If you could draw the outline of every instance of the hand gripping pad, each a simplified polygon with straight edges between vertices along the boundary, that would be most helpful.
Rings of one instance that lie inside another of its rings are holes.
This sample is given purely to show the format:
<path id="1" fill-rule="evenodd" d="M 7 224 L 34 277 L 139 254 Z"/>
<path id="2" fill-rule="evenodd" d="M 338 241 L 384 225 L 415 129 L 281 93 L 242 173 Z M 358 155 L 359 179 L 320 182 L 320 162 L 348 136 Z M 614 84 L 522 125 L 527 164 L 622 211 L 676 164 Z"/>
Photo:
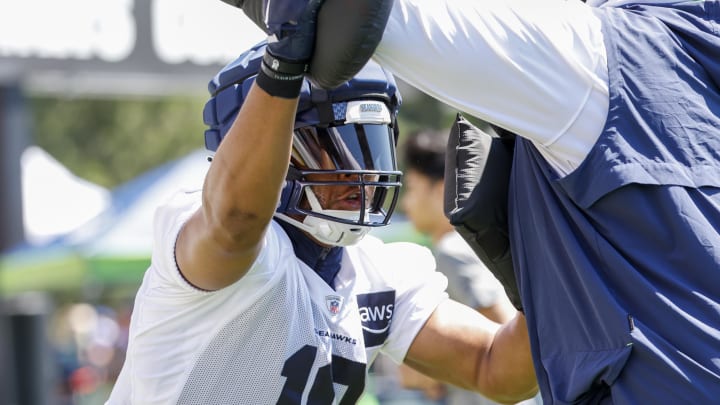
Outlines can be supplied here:
<path id="1" fill-rule="evenodd" d="M 508 191 L 514 145 L 514 135 L 503 137 L 493 136 L 480 130 L 459 113 L 450 132 L 448 141 L 445 166 L 445 187 L 444 210 L 453 226 L 468 243 L 477 255 L 503 285 L 508 296 L 516 308 L 522 311 L 522 306 L 512 262 L 512 257 L 508 231 Z"/>
<path id="2" fill-rule="evenodd" d="M 363 68 L 373 54 L 381 39 L 393 5 L 393 0 L 326 0 L 321 7 L 318 17 L 316 43 L 314 54 L 311 61 L 308 77 L 314 84 L 324 89 L 332 89 L 347 81 Z M 221 0 L 240 9 L 259 27 L 269 35 L 281 32 L 283 28 L 303 11 L 308 0 Z"/>

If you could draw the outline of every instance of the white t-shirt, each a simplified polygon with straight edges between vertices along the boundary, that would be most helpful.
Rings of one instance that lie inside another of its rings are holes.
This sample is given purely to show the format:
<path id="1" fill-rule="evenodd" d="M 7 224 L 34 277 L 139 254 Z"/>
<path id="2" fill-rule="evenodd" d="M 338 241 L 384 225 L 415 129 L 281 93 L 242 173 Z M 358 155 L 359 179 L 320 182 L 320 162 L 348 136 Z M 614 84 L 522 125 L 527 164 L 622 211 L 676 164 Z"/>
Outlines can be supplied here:
<path id="1" fill-rule="evenodd" d="M 395 0 L 390 17 L 374 59 L 409 84 L 457 109 L 514 132 L 532 141 L 552 166 L 561 174 L 568 174 L 580 164 L 602 131 L 607 115 L 609 104 L 607 58 L 600 21 L 589 6 L 578 0 Z"/>
<path id="2" fill-rule="evenodd" d="M 451 231 L 442 236 L 434 246 L 433 249 L 438 271 L 442 272 L 448 279 L 448 286 L 447 290 L 449 297 L 454 300 L 476 309 L 493 307 L 505 294 L 504 288 L 494 275 L 478 257 L 458 232 Z"/>
<path id="3" fill-rule="evenodd" d="M 126 361 L 107 404 L 221 404 L 338 403 L 346 395 L 358 397 L 367 368 L 381 351 L 400 363 L 417 333 L 439 303 L 446 298 L 446 278 L 434 270 L 434 261 L 429 250 L 418 245 L 406 243 L 385 244 L 370 235 L 357 245 L 346 248 L 334 290 L 295 256 L 291 242 L 280 226 L 273 221 L 266 234 L 263 249 L 247 274 L 236 283 L 215 292 L 200 291 L 188 284 L 180 274 L 174 259 L 174 245 L 180 228 L 199 205 L 199 192 L 184 195 L 158 210 L 155 219 L 155 248 L 151 264 L 138 291 L 132 316 Z M 295 399 L 278 402 L 281 396 Z"/>

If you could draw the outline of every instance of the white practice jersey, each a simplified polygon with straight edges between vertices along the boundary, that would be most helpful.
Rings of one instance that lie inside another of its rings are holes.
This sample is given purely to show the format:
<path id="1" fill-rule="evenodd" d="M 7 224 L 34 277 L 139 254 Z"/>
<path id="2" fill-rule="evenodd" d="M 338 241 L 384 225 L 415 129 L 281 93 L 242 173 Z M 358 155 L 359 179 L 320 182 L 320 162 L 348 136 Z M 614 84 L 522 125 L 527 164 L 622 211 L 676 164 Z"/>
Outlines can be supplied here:
<path id="1" fill-rule="evenodd" d="M 125 364 L 107 404 L 353 404 L 362 393 L 368 367 L 380 352 L 400 363 L 417 333 L 439 303 L 446 298 L 446 278 L 434 270 L 434 261 L 429 249 L 409 243 L 386 244 L 369 235 L 358 245 L 346 248 L 334 290 L 295 256 L 291 242 L 281 227 L 273 221 L 266 234 L 262 251 L 249 271 L 241 280 L 221 290 L 210 292 L 198 290 L 184 280 L 175 262 L 174 247 L 180 228 L 199 205 L 199 192 L 182 194 L 180 199 L 159 209 L 155 219 L 155 248 L 151 263 L 136 297 Z"/>

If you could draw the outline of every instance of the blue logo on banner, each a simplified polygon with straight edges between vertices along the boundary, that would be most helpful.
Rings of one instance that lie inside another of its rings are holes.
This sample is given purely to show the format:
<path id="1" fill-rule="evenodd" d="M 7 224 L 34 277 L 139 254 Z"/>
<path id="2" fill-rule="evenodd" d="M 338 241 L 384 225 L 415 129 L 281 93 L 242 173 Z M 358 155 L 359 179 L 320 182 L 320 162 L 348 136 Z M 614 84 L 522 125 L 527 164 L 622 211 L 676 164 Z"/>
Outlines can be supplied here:
<path id="1" fill-rule="evenodd" d="M 371 347 L 383 344 L 387 338 L 389 334 L 395 303 L 395 290 L 381 292 L 356 295 L 363 331 L 364 338 L 366 347 Z"/>

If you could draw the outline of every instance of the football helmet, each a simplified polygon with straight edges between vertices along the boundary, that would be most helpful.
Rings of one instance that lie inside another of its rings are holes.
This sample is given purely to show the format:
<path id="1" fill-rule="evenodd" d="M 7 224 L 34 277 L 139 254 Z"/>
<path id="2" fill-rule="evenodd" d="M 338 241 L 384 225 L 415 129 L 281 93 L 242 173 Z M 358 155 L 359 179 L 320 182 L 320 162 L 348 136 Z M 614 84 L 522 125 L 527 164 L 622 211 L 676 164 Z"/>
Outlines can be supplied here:
<path id="1" fill-rule="evenodd" d="M 397 167 L 396 150 L 398 133 L 397 116 L 401 98 L 392 75 L 371 60 L 353 79 L 331 90 L 320 89 L 306 79 L 302 86 L 295 122 L 291 158 L 285 183 L 275 216 L 301 229 L 323 244 L 333 246 L 346 246 L 356 243 L 373 227 L 384 226 L 388 224 L 397 204 L 401 175 Z M 209 127 L 205 132 L 205 143 L 208 150 L 215 151 L 232 124 L 257 74 L 265 47 L 264 40 L 223 68 L 209 83 L 210 98 L 204 109 L 204 122 Z"/>

